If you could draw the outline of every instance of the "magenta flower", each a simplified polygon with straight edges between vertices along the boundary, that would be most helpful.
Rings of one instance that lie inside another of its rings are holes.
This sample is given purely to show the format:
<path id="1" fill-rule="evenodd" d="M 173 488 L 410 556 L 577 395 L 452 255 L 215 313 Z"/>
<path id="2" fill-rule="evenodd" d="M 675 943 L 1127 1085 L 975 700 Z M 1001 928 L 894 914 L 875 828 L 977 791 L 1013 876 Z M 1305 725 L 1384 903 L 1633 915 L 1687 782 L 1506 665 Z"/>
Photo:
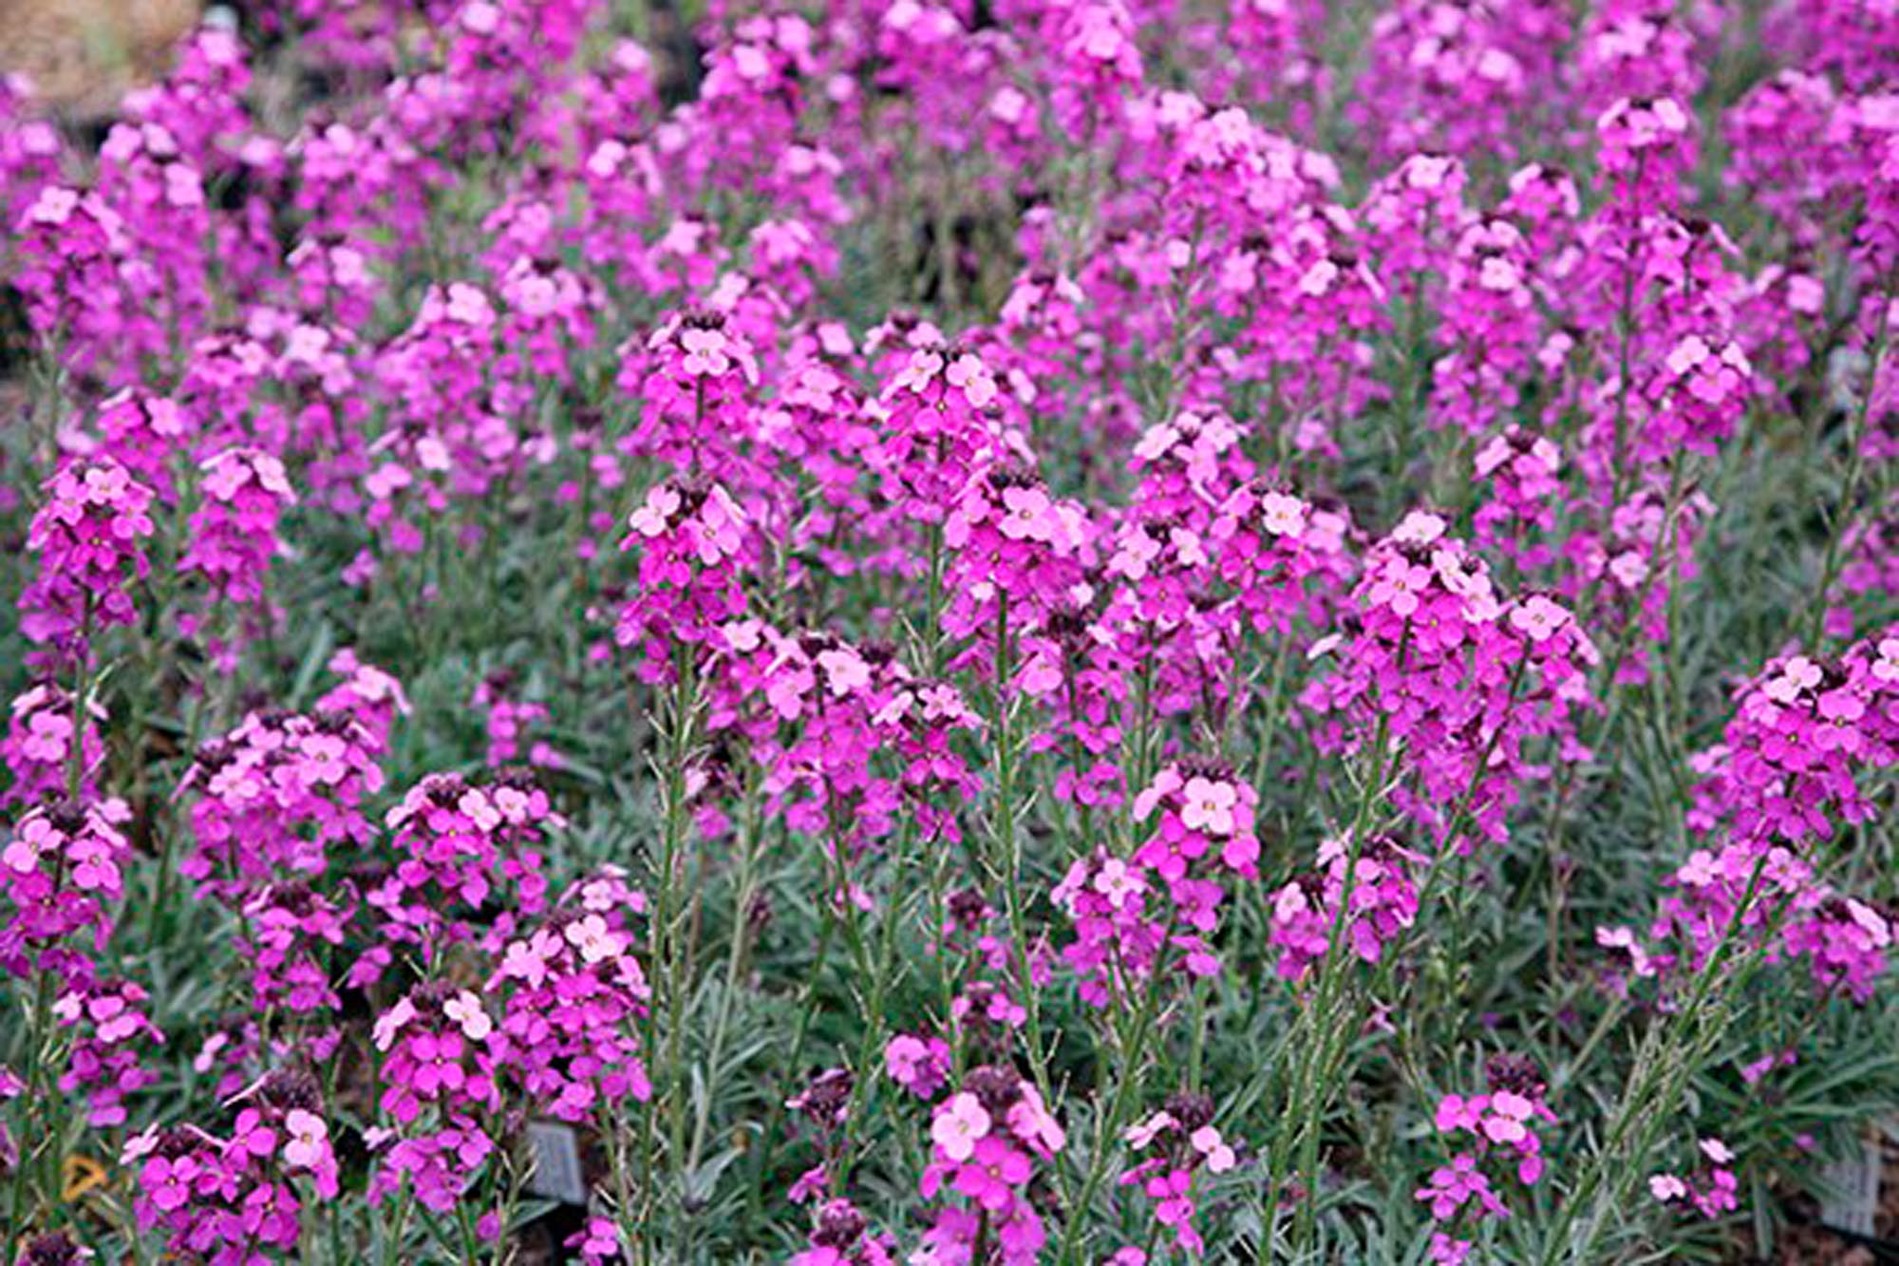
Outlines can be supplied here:
<path id="1" fill-rule="evenodd" d="M 969 1159 L 979 1141 L 986 1137 L 992 1122 L 976 1097 L 967 1093 L 959 1093 L 946 1102 L 938 1111 L 933 1120 L 931 1133 L 933 1140 L 947 1160 L 959 1162 Z"/>

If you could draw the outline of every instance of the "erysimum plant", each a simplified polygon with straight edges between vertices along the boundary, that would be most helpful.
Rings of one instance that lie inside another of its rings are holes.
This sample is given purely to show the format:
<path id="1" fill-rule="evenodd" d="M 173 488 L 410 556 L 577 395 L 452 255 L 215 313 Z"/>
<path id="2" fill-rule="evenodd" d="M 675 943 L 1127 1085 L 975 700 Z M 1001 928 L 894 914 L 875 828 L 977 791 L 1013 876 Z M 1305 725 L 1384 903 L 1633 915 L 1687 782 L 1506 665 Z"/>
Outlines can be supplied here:
<path id="1" fill-rule="evenodd" d="M 619 0 L 304 0 L 207 22 L 92 126 L 61 115 L 24 74 L 0 83 L 0 590 L 0 766 L 0 1263 L 531 1262 L 960 1266 L 1798 1260 L 1823 1215 L 1898 1240 L 1889 1211 L 1845 1209 L 1823 1176 L 1899 1111 L 1893 769 L 1899 750 L 1899 368 L 1899 26 L 1875 3 L 1188 3 L 1118 0 L 637 3 Z"/>

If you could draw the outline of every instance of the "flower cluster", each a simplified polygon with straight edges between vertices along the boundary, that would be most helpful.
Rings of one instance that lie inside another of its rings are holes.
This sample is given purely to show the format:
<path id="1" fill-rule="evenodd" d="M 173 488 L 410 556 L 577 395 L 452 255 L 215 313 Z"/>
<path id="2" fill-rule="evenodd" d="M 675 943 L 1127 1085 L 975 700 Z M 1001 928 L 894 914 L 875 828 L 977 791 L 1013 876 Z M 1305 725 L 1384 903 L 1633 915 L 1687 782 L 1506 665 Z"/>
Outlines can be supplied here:
<path id="1" fill-rule="evenodd" d="M 510 1071 L 539 1110 L 554 1119 L 577 1122 L 649 1098 L 651 1091 L 636 1032 L 650 1005 L 651 990 L 639 958 L 633 919 L 646 911 L 645 899 L 616 868 L 577 883 L 561 896 L 542 926 L 505 944 L 488 991 L 501 997 L 498 1034 L 508 1042 Z"/>
<path id="2" fill-rule="evenodd" d="M 1677 987 L 1700 971 L 1723 942 L 1734 938 L 1759 948 L 1769 960 L 1805 960 L 1816 989 L 1865 1003 L 1888 963 L 1899 926 L 1882 908 L 1822 881 L 1813 854 L 1837 829 L 1870 820 L 1875 812 L 1863 789 L 1894 760 L 1893 691 L 1899 680 L 1899 638 L 1886 635 L 1854 644 L 1836 661 L 1820 662 L 1799 653 L 1776 658 L 1737 691 L 1737 711 L 1721 744 L 1695 757 L 1694 766 L 1703 775 L 1688 822 L 1709 840 L 1675 870 L 1646 939 L 1624 925 L 1597 929 L 1597 943 L 1612 954 L 1611 978 L 1621 987 L 1646 978 Z"/>
<path id="3" fill-rule="evenodd" d="M 1364 962 L 1379 963 L 1389 945 L 1414 923 L 1420 906 L 1415 873 L 1426 860 L 1389 838 L 1376 836 L 1353 843 L 1335 836 L 1320 845 L 1317 871 L 1286 884 L 1273 899 L 1271 943 L 1280 951 L 1276 969 L 1282 977 L 1296 981 L 1328 956 L 1335 939 Z"/>
<path id="4" fill-rule="evenodd" d="M 54 1001 L 52 1013 L 60 1027 L 69 1031 L 70 1046 L 58 1085 L 64 1094 L 83 1094 L 87 1104 L 87 1122 L 94 1127 L 122 1125 L 127 1119 L 126 1099 L 157 1081 L 157 1073 L 146 1064 L 141 1046 L 163 1044 L 164 1037 L 148 1015 L 149 995 L 141 985 L 129 980 L 68 981 L 69 988 Z"/>
<path id="5" fill-rule="evenodd" d="M 264 885 L 242 907 L 244 930 L 238 944 L 239 954 L 251 964 L 251 986 L 260 1003 L 285 1014 L 326 1018 L 341 1007 L 341 998 L 334 986 L 330 957 L 344 942 L 357 908 L 347 895 L 335 898 L 301 881 Z M 336 1041 L 333 1034 L 305 1035 L 313 1058 L 327 1058 Z"/>
<path id="6" fill-rule="evenodd" d="M 11 703 L 7 734 L 0 742 L 0 758 L 4 760 L 12 780 L 0 795 L 0 803 L 28 805 L 63 795 L 76 760 L 80 772 L 82 792 L 92 792 L 94 774 L 104 756 L 100 724 L 108 720 L 104 708 L 95 700 L 88 699 L 82 726 L 69 693 L 52 681 L 41 681 L 16 696 Z M 75 751 L 74 734 L 77 725 L 82 731 Z"/>
<path id="7" fill-rule="evenodd" d="M 1805 959 L 1817 990 L 1842 993 L 1861 1004 L 1871 997 L 1874 980 L 1886 970 L 1899 929 L 1899 920 L 1820 881 L 1811 865 L 1781 846 L 1730 843 L 1716 850 L 1698 849 L 1666 881 L 1674 891 L 1662 900 L 1644 939 L 1626 925 L 1598 928 L 1596 942 L 1613 956 L 1610 979 L 1621 989 L 1634 980 L 1653 980 L 1673 992 L 1685 987 L 1705 970 L 1721 946 L 1730 942 L 1754 947 L 1768 960 Z"/>
<path id="8" fill-rule="evenodd" d="M 550 714 L 544 703 L 510 698 L 511 679 L 504 673 L 490 676 L 479 683 L 471 700 L 472 706 L 485 710 L 487 717 L 488 745 L 487 762 L 492 768 L 506 765 L 523 758 L 522 737 L 524 731 L 547 722 Z M 530 764 L 543 767 L 558 765 L 560 757 L 546 741 L 536 741 L 529 747 L 526 758 Z"/>
<path id="9" fill-rule="evenodd" d="M 1899 628 L 1855 643 L 1835 660 L 1818 660 L 1799 654 L 1773 659 L 1737 693 L 1736 712 L 1720 745 L 1699 756 L 1697 765 L 1705 776 L 1697 797 L 1695 825 L 1704 832 L 1720 824 L 1736 844 L 1784 843 L 1797 848 L 1830 836 L 1835 829 L 1869 821 L 1874 812 L 1864 788 L 1879 772 L 1899 763 Z"/>
<path id="10" fill-rule="evenodd" d="M 204 502 L 190 521 L 191 545 L 179 562 L 180 570 L 203 577 L 215 598 L 240 606 L 256 601 L 262 595 L 264 578 L 272 556 L 283 549 L 277 537 L 278 521 L 284 509 L 297 501 L 280 460 L 270 454 L 244 449 L 224 449 L 204 461 L 199 487 Z"/>
<path id="11" fill-rule="evenodd" d="M 952 1063 L 950 1046 L 940 1038 L 903 1033 L 893 1037 L 885 1046 L 885 1062 L 887 1074 L 908 1092 L 925 1100 L 934 1099 L 946 1082 Z"/>
<path id="12" fill-rule="evenodd" d="M 139 1174 L 134 1207 L 141 1227 L 162 1229 L 172 1251 L 222 1266 L 242 1266 L 272 1252 L 292 1251 L 298 1244 L 303 1210 L 338 1197 L 338 1164 L 318 1088 L 306 1073 L 273 1072 L 225 1106 L 236 1109 L 227 1136 L 219 1137 L 193 1126 L 146 1130 L 128 1141 L 121 1161 Z"/>
<path id="13" fill-rule="evenodd" d="M 81 364 L 93 362 L 119 326 L 125 301 L 120 274 L 128 245 L 124 220 L 99 191 L 50 183 L 42 185 L 15 225 L 18 233 L 16 284 L 26 301 L 28 315 L 35 328 L 56 341 L 70 341 Z"/>
<path id="14" fill-rule="evenodd" d="M 524 772 L 502 771 L 491 785 L 473 785 L 455 774 L 426 776 L 388 811 L 385 820 L 397 859 L 386 875 L 365 887 L 364 903 L 380 920 L 377 943 L 362 954 L 351 969 L 351 981 L 360 984 L 379 979 L 393 959 L 393 946 L 410 946 L 426 963 L 435 961 L 451 946 L 472 943 L 492 950 L 508 941 L 521 920 L 539 914 L 545 904 L 547 887 L 540 848 L 544 830 L 561 824 L 544 791 Z"/>
<path id="15" fill-rule="evenodd" d="M 97 947 L 104 943 L 124 888 L 124 870 L 132 849 L 123 832 L 131 812 L 121 800 L 107 800 L 81 804 L 62 802 L 28 811 L 8 832 L 0 860 L 0 894 L 6 898 L 7 918 L 0 925 L 0 968 L 18 978 L 47 970 L 77 986 L 91 978 L 93 959 L 78 939 L 85 933 Z"/>
<path id="16" fill-rule="evenodd" d="M 1165 765 L 1132 805 L 1137 822 L 1159 816 L 1149 837 L 1125 860 L 1102 851 L 1074 863 L 1054 893 L 1054 901 L 1074 922 L 1075 939 L 1062 951 L 1085 999 L 1094 1005 L 1124 1004 L 1150 987 L 1154 973 L 1178 966 L 1197 978 L 1217 975 L 1221 966 L 1209 940 L 1219 925 L 1218 908 L 1224 898 L 1221 875 L 1257 880 L 1259 845 L 1253 826 L 1258 794 L 1220 761 L 1187 759 Z"/>
<path id="17" fill-rule="evenodd" d="M 983 1065 L 966 1072 L 957 1090 L 935 1106 L 931 1124 L 931 1157 L 919 1185 L 924 1198 L 943 1201 L 922 1241 L 935 1260 L 968 1260 L 979 1246 L 992 1246 L 1005 1266 L 1026 1266 L 1038 1260 L 1047 1235 L 1030 1195 L 1038 1162 L 1046 1163 L 1062 1150 L 1067 1139 L 1034 1085 L 1006 1066 Z"/>
<path id="18" fill-rule="evenodd" d="M 976 353 L 913 335 L 911 351 L 892 353 L 903 360 L 890 376 L 879 403 L 885 414 L 881 431 L 884 438 L 875 461 L 888 498 L 906 512 L 928 522 L 943 522 L 948 508 L 979 474 L 1007 452 L 1006 437 L 994 415 L 1000 389 L 991 370 Z"/>
<path id="19" fill-rule="evenodd" d="M 869 1234 L 867 1220 L 861 1211 L 847 1201 L 834 1199 L 825 1203 L 818 1209 L 807 1247 L 790 1258 L 790 1266 L 891 1266 L 896 1260 L 889 1239 Z"/>
<path id="20" fill-rule="evenodd" d="M 943 542 L 952 553 L 946 578 L 951 598 L 942 616 L 943 629 L 955 638 L 992 638 L 998 655 L 1005 654 L 1010 622 L 1028 622 L 1039 612 L 1059 606 L 1081 585 L 1086 543 L 1081 508 L 1053 497 L 1037 475 L 1015 466 L 995 466 L 971 478 L 955 498 L 944 525 Z M 1026 673 L 1019 684 L 1035 693 L 1044 693 Z"/>
<path id="21" fill-rule="evenodd" d="M 1509 1212 L 1496 1187 L 1500 1171 L 1506 1171 L 1525 1187 L 1536 1184 L 1544 1170 L 1538 1129 L 1557 1120 L 1544 1101 L 1545 1084 L 1533 1061 L 1521 1056 L 1493 1056 L 1485 1068 L 1490 1091 L 1474 1096 L 1445 1095 L 1434 1113 L 1436 1130 L 1457 1149 L 1448 1164 L 1433 1171 L 1427 1184 L 1415 1193 L 1416 1199 L 1428 1206 L 1433 1219 L 1443 1227 L 1467 1228 L 1487 1218 L 1508 1218 Z M 1430 1254 L 1440 1266 L 1461 1266 L 1475 1247 L 1470 1240 L 1457 1238 L 1458 1231 L 1444 1229 L 1433 1235 Z"/>
<path id="22" fill-rule="evenodd" d="M 623 551 L 637 551 L 639 575 L 634 595 L 619 613 L 615 637 L 622 647 L 640 646 L 642 677 L 652 682 L 673 680 L 675 651 L 705 642 L 716 628 L 744 612 L 746 602 L 739 581 L 741 565 L 746 561 L 745 514 L 722 488 L 688 480 L 665 482 L 654 487 L 628 521 L 629 533 L 620 546 Z"/>
<path id="23" fill-rule="evenodd" d="M 1549 546 L 1536 544 L 1531 533 L 1550 534 L 1556 527 L 1555 507 L 1562 488 L 1559 477 L 1563 464 L 1561 450 L 1546 436 L 1532 435 L 1512 425 L 1491 437 L 1477 453 L 1474 460 L 1475 477 L 1487 481 L 1492 494 L 1473 516 L 1474 539 L 1479 546 L 1498 550 L 1525 571 L 1548 566 L 1551 561 Z"/>
<path id="24" fill-rule="evenodd" d="M 1192 1223 L 1198 1208 L 1194 1190 L 1199 1174 L 1218 1175 L 1237 1168 L 1240 1156 L 1211 1123 L 1215 1109 L 1211 1099 L 1201 1094 L 1184 1093 L 1170 1096 L 1163 1108 L 1126 1130 L 1125 1139 L 1136 1152 L 1156 1154 L 1124 1171 L 1119 1180 L 1123 1186 L 1137 1186 L 1154 1203 L 1155 1222 L 1170 1230 L 1180 1248 L 1197 1255 L 1205 1251 L 1205 1242 Z"/>
<path id="25" fill-rule="evenodd" d="M 45 502 L 33 519 L 26 548 L 38 557 L 39 575 L 21 596 L 22 630 L 30 640 L 68 654 L 84 655 L 91 638 L 108 627 L 134 623 L 136 613 L 126 586 L 146 576 L 150 567 L 140 541 L 153 535 L 152 490 L 129 475 L 125 468 L 110 458 L 66 465 L 45 487 Z"/>
<path id="26" fill-rule="evenodd" d="M 365 1140 L 382 1155 L 370 1188 L 371 1200 L 380 1200 L 406 1187 L 423 1206 L 441 1213 L 453 1208 L 469 1180 L 498 1148 L 486 1119 L 502 1110 L 501 1074 L 508 1043 L 497 1030 L 484 997 L 468 989 L 434 981 L 410 991 L 376 1018 L 372 1042 L 378 1054 L 379 1112 L 392 1124 L 372 1127 Z"/>
<path id="27" fill-rule="evenodd" d="M 1341 556 L 1347 521 L 1337 511 L 1318 507 L 1287 491 L 1256 483 L 1236 490 L 1220 507 L 1208 533 L 1216 544 L 1219 575 L 1233 590 L 1238 604 L 1259 636 L 1280 638 L 1291 634 L 1296 618 L 1322 628 L 1332 614 L 1327 600 L 1350 566 Z"/>
<path id="28" fill-rule="evenodd" d="M 1317 739 L 1326 749 L 1355 748 L 1368 755 L 1380 777 L 1405 770 L 1392 799 L 1441 850 L 1467 851 L 1477 841 L 1506 839 L 1505 813 L 1521 798 L 1523 783 L 1546 772 L 1531 760 L 1531 744 L 1548 741 L 1560 758 L 1573 759 L 1576 715 L 1589 700 L 1589 674 L 1598 653 L 1569 610 L 1540 593 L 1508 600 L 1495 589 L 1487 564 L 1447 534 L 1441 516 L 1413 511 L 1367 556 L 1353 629 L 1314 648 L 1337 655 L 1338 670 L 1308 687 L 1306 703 L 1326 722 Z"/>
<path id="29" fill-rule="evenodd" d="M 328 866 L 331 847 L 368 842 L 371 828 L 363 812 L 364 799 L 382 789 L 381 742 L 345 712 L 321 707 L 314 716 L 271 712 L 250 714 L 230 732 L 205 744 L 180 787 L 195 793 L 190 818 L 196 849 L 181 863 L 181 872 L 212 890 L 231 896 L 276 877 L 322 873 Z"/>
<path id="30" fill-rule="evenodd" d="M 742 332 L 721 312 L 695 311 L 674 315 L 649 337 L 644 356 L 630 361 L 621 379 L 644 404 L 642 424 L 629 441 L 635 451 L 667 461 L 683 471 L 721 477 L 736 458 L 736 442 L 755 415 L 747 400 L 758 377 L 756 358 Z M 628 382 L 637 365 L 645 376 Z M 633 530 L 652 536 L 636 522 Z M 675 510 L 661 509 L 660 514 L 671 515 Z"/>
<path id="31" fill-rule="evenodd" d="M 1704 1162 L 1698 1172 L 1684 1176 L 1673 1172 L 1658 1172 L 1648 1178 L 1648 1189 L 1653 1198 L 1664 1204 L 1691 1207 L 1703 1218 L 1717 1219 L 1739 1208 L 1738 1194 L 1739 1184 L 1734 1168 L 1735 1154 L 1721 1139 L 1711 1137 L 1698 1140 L 1697 1149 Z"/>

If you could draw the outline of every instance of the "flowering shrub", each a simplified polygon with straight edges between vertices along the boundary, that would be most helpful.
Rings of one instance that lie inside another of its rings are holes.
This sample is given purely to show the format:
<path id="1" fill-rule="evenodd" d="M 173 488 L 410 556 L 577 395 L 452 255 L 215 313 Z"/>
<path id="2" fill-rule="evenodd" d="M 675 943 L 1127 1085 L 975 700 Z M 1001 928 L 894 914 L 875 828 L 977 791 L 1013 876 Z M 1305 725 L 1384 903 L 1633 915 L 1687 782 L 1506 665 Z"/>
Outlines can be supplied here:
<path id="1" fill-rule="evenodd" d="M 1144 1266 L 1203 1261 L 1420 1263 L 1755 1260 L 1899 1100 L 1892 805 L 1899 754 L 1899 362 L 1899 30 L 1880 4 L 1315 0 L 612 4 L 602 0 L 300 0 L 206 21 L 96 128 L 71 127 L 19 76 L 0 87 L 0 591 L 0 1009 L 0 1261 L 790 1263 L 800 1266 Z"/>

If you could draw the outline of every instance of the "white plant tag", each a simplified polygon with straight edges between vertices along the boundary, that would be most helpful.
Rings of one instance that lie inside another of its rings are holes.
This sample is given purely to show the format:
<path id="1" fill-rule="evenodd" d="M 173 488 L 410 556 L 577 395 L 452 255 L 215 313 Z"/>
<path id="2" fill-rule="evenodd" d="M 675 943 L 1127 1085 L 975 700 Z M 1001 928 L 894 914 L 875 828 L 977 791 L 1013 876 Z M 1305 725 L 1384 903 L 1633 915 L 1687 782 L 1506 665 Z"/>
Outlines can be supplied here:
<path id="1" fill-rule="evenodd" d="M 1821 1173 L 1823 1196 L 1820 1218 L 1825 1225 L 1857 1235 L 1870 1236 L 1874 1234 L 1881 1188 L 1882 1148 L 1877 1139 L 1863 1141 L 1858 1155 L 1828 1163 Z"/>
<path id="2" fill-rule="evenodd" d="M 578 1134 L 568 1125 L 549 1121 L 530 1121 L 526 1129 L 534 1167 L 527 1184 L 530 1194 L 572 1205 L 586 1205 L 587 1192 L 581 1164 Z"/>

